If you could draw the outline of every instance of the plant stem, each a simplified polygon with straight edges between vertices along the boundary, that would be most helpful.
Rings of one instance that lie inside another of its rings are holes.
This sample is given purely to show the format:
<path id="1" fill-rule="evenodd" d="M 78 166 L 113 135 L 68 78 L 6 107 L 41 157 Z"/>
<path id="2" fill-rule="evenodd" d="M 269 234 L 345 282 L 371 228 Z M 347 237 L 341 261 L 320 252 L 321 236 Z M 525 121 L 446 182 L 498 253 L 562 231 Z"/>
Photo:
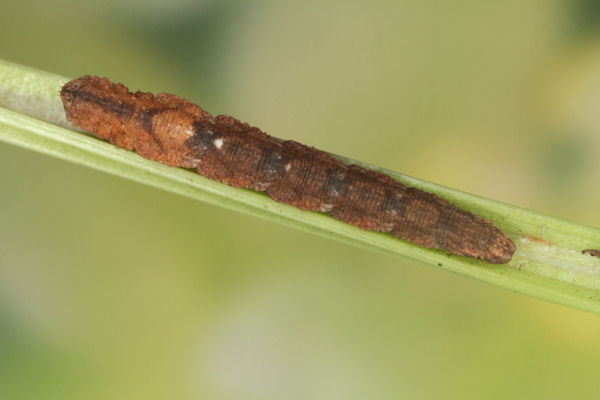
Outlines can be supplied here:
<path id="1" fill-rule="evenodd" d="M 593 312 L 600 313 L 600 258 L 581 253 L 581 249 L 600 248 L 600 230 L 476 196 L 340 157 L 342 161 L 381 171 L 409 186 L 414 186 L 442 197 L 462 208 L 488 219 L 515 242 L 517 250 L 511 262 L 504 265 L 493 265 L 417 246 L 385 234 L 365 231 L 334 219 L 325 214 L 301 211 L 293 207 L 273 201 L 263 194 L 224 185 L 183 169 L 173 168 L 147 160 L 102 141 L 75 131 L 66 120 L 58 94 L 61 87 L 68 79 L 41 71 L 0 60 L 0 140 L 192 198 L 256 216 L 356 246 L 410 259 L 549 301 Z"/>

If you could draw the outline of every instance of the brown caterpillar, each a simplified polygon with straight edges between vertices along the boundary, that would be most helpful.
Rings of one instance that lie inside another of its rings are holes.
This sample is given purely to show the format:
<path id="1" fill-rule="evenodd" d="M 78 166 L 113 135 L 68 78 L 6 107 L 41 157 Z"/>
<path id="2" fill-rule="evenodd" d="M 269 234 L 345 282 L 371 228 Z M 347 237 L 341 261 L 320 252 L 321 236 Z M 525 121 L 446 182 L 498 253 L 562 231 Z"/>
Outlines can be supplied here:
<path id="1" fill-rule="evenodd" d="M 386 175 L 354 165 L 347 165 L 333 158 L 324 152 L 293 141 L 281 141 L 229 116 L 213 116 L 195 104 L 171 94 L 130 93 L 124 85 L 112 83 L 106 78 L 85 76 L 63 85 L 60 95 L 69 121 L 120 147 L 135 151 L 143 157 L 169 165 L 195 169 L 203 176 L 229 185 L 264 192 L 272 199 L 301 209 L 329 213 L 332 217 L 366 230 L 385 232 L 424 247 L 445 250 L 453 254 L 476 258 L 491 263 L 506 263 L 510 261 L 515 250 L 514 243 L 488 221 L 456 207 L 445 200 L 434 195 L 402 184 Z"/>

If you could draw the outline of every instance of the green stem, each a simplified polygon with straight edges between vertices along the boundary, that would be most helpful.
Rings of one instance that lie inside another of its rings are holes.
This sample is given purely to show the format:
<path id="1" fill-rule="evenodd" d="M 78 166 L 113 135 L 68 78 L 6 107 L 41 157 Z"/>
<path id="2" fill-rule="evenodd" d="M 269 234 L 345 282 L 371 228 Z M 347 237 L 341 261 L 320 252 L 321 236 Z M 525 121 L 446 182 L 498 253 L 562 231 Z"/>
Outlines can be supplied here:
<path id="1" fill-rule="evenodd" d="M 0 108 L 0 140 L 110 173 L 165 190 L 311 232 L 356 246 L 403 257 L 553 302 L 593 312 L 600 313 L 600 258 L 582 254 L 580 250 L 600 247 L 600 230 L 490 200 L 340 157 L 345 162 L 357 164 L 386 173 L 404 183 L 436 194 L 459 206 L 491 221 L 515 242 L 517 250 L 511 262 L 504 265 L 493 265 L 420 247 L 385 234 L 365 231 L 336 220 L 325 214 L 306 212 L 273 201 L 263 194 L 227 186 L 204 178 L 190 171 L 170 167 L 144 159 L 133 153 L 118 149 L 107 143 L 74 131 L 66 121 L 58 93 L 66 78 L 0 60 Z"/>

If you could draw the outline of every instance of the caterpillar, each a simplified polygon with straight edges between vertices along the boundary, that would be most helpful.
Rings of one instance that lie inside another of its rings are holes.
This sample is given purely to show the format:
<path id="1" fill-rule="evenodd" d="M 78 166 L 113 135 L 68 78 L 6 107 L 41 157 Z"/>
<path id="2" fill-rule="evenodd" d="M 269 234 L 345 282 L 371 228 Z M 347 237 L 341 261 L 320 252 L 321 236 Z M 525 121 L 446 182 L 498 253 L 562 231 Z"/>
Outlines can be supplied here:
<path id="1" fill-rule="evenodd" d="M 131 93 L 124 85 L 110 82 L 107 78 L 84 76 L 66 83 L 61 89 L 60 96 L 69 122 L 119 147 L 136 152 L 143 157 L 171 166 L 194 168 L 202 176 L 232 186 L 266 193 L 271 199 L 305 210 L 327 213 L 332 217 L 368 231 L 389 232 L 394 236 L 424 247 L 444 250 L 452 254 L 475 258 L 489 263 L 498 264 L 510 262 L 515 249 L 514 243 L 487 220 L 455 206 L 436 195 L 407 186 L 384 174 L 355 165 L 347 165 L 324 152 L 292 140 L 282 141 L 232 117 L 224 115 L 214 117 L 200 107 L 175 95 L 163 93 L 157 95 L 141 92 Z"/>

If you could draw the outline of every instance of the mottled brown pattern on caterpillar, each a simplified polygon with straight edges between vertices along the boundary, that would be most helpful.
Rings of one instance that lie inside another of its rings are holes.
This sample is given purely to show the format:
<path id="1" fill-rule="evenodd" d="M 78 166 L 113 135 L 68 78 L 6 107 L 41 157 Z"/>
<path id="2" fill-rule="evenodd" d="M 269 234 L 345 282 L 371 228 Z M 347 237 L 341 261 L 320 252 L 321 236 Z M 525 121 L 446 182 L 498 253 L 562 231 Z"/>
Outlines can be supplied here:
<path id="1" fill-rule="evenodd" d="M 264 192 L 274 200 L 305 210 L 329 212 L 332 217 L 366 230 L 389 232 L 395 236 L 425 247 L 445 250 L 454 254 L 476 258 L 491 263 L 505 263 L 510 261 L 515 250 L 513 242 L 487 220 L 460 209 L 441 198 L 414 188 L 409 188 L 386 175 L 354 165 L 347 165 L 333 158 L 324 152 L 293 141 L 280 141 L 247 124 L 228 116 L 214 117 L 195 104 L 171 94 L 130 93 L 126 87 L 103 78 L 85 76 L 64 84 L 60 94 L 69 121 L 120 147 L 138 152 L 143 157 L 169 165 L 197 169 L 198 173 L 208 178 L 230 185 Z"/>

